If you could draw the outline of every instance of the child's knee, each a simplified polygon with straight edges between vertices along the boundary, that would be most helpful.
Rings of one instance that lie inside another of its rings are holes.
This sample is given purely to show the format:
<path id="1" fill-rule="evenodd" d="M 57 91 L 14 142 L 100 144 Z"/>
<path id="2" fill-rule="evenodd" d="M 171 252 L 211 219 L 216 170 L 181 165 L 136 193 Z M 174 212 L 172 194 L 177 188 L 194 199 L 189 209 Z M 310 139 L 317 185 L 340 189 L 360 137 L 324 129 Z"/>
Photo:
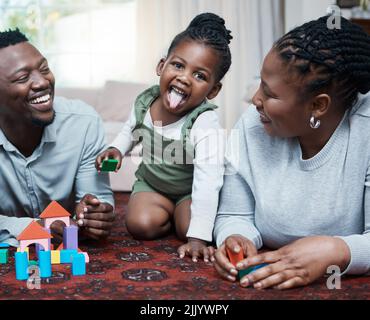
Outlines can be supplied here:
<path id="1" fill-rule="evenodd" d="M 147 215 L 131 215 L 133 216 L 128 215 L 126 221 L 126 226 L 128 231 L 135 239 L 146 240 L 151 240 L 156 238 L 160 232 L 159 231 L 160 226 L 156 220 L 151 218 Z"/>

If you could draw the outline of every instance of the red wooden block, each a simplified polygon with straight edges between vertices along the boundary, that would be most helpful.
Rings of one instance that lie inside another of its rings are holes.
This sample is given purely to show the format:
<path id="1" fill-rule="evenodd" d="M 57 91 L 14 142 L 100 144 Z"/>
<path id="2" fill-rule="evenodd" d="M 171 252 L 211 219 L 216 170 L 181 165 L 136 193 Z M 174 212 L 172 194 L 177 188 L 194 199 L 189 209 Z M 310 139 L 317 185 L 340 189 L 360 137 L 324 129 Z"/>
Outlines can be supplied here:
<path id="1" fill-rule="evenodd" d="M 244 255 L 242 249 L 237 253 L 236 253 L 232 251 L 227 247 L 226 246 L 226 251 L 230 261 L 234 266 L 240 261 L 244 259 Z"/>

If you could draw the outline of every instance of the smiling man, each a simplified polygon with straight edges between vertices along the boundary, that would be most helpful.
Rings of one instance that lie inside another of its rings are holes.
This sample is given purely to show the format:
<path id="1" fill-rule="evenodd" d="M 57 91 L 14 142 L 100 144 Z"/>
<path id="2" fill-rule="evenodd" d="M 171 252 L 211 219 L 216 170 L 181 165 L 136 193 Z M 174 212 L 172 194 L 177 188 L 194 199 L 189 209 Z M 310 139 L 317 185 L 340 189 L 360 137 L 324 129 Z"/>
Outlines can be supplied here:
<path id="1" fill-rule="evenodd" d="M 7 242 L 13 245 L 17 245 L 16 237 L 32 220 L 36 219 L 52 200 L 56 200 L 78 219 L 78 223 L 82 228 L 81 232 L 85 237 L 97 240 L 108 236 L 114 220 L 113 199 L 108 176 L 97 174 L 94 165 L 96 155 L 105 148 L 103 124 L 100 118 L 94 109 L 78 100 L 69 100 L 59 97 L 54 98 L 54 90 L 55 80 L 47 61 L 39 51 L 29 43 L 26 37 L 18 29 L 0 32 L 0 204 L 0 242 Z M 52 227 L 52 233 L 57 238 L 61 238 L 63 225 L 55 223 Z"/>

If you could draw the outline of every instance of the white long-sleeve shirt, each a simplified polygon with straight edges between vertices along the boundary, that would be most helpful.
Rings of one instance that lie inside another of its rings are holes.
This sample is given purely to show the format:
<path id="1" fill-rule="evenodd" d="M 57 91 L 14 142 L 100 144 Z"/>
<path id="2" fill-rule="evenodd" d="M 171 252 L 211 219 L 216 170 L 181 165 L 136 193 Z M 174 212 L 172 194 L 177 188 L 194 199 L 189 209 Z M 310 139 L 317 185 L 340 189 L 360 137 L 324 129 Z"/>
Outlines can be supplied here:
<path id="1" fill-rule="evenodd" d="M 194 175 L 192 188 L 191 219 L 187 235 L 187 237 L 197 238 L 207 241 L 212 241 L 212 232 L 218 204 L 219 195 L 219 191 L 223 183 L 224 163 L 224 150 L 226 134 L 224 130 L 220 126 L 217 113 L 214 110 L 202 112 L 195 121 L 190 132 L 190 142 L 193 146 L 195 151 L 194 166 Z M 120 150 L 123 155 L 126 155 L 132 150 L 136 143 L 133 138 L 132 131 L 136 124 L 136 117 L 133 107 L 129 119 L 124 123 L 122 129 L 110 146 L 115 147 Z M 181 129 L 186 120 L 188 115 L 186 115 L 174 123 L 164 126 L 157 126 L 152 120 L 149 107 L 144 119 L 144 125 L 149 128 L 153 128 L 156 132 L 169 139 L 178 140 L 181 138 Z"/>

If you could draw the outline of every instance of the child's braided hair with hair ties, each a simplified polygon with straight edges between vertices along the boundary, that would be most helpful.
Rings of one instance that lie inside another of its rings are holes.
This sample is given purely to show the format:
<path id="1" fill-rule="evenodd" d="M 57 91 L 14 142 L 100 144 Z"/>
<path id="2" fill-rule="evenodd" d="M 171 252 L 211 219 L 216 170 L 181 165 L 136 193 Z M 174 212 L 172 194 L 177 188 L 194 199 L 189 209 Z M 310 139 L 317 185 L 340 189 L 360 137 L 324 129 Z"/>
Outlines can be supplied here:
<path id="1" fill-rule="evenodd" d="M 192 40 L 197 41 L 211 47 L 217 51 L 220 57 L 220 64 L 218 68 L 217 81 L 221 80 L 229 69 L 231 64 L 231 54 L 229 46 L 230 40 L 233 38 L 230 30 L 226 29 L 224 19 L 213 13 L 203 13 L 196 16 L 191 22 L 185 31 L 178 34 L 173 40 L 168 50 L 167 57 L 175 47 L 181 42 L 185 40 Z"/>

